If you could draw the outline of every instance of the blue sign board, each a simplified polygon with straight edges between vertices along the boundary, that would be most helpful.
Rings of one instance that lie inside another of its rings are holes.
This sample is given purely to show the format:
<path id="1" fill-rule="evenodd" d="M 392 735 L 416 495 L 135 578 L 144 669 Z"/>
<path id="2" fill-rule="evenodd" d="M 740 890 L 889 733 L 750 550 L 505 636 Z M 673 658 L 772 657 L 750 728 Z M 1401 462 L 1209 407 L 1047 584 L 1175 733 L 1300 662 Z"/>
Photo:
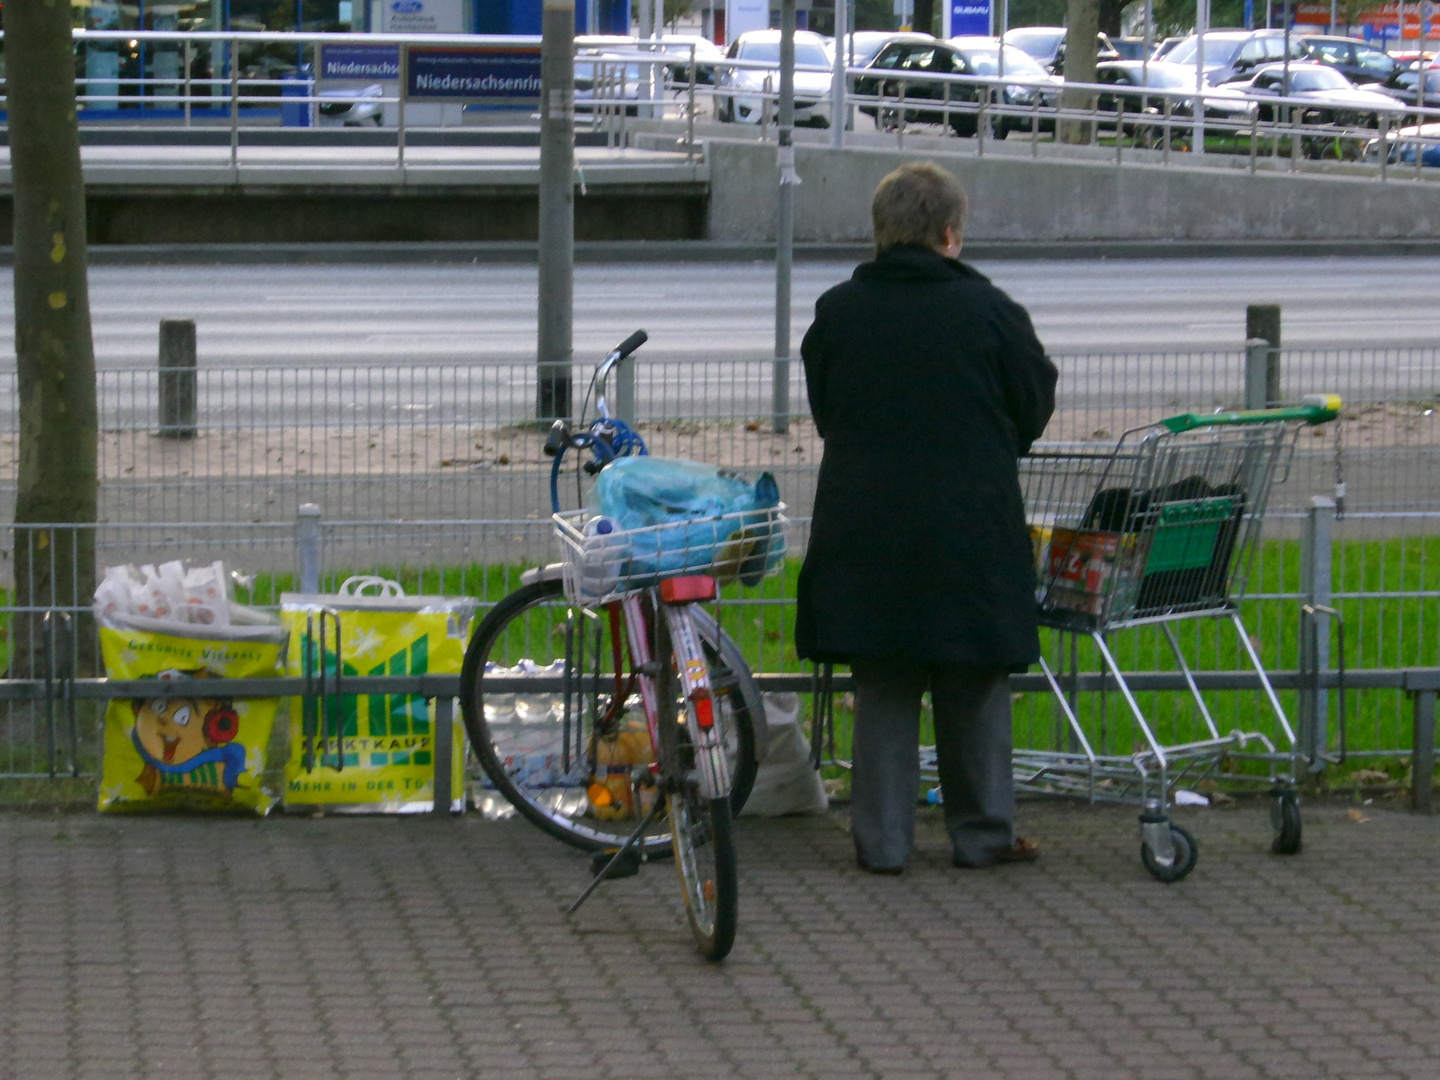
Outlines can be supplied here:
<path id="1" fill-rule="evenodd" d="M 539 104 L 541 90 L 540 47 L 492 46 L 448 47 L 412 46 L 407 49 L 407 73 L 405 93 L 408 100 L 479 102 L 520 106 Z"/>
<path id="2" fill-rule="evenodd" d="M 949 0 L 947 37 L 967 36 L 987 36 L 991 34 L 992 0 Z"/>
<path id="3" fill-rule="evenodd" d="M 320 79 L 351 79 L 398 80 L 400 72 L 399 45 L 343 45 L 321 44 Z"/>

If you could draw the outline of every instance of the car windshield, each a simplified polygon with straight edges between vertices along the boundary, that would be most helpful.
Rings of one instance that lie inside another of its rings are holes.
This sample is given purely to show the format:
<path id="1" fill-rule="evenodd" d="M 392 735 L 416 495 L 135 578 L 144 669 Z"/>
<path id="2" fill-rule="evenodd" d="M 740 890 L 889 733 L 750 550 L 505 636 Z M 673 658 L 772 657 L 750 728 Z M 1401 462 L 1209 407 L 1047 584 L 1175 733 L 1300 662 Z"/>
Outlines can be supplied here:
<path id="1" fill-rule="evenodd" d="M 780 45 L 778 41 L 744 42 L 738 56 L 739 59 L 778 66 Z M 803 66 L 830 67 L 830 62 L 823 47 L 816 43 L 796 41 L 795 46 L 795 64 Z"/>
<path id="2" fill-rule="evenodd" d="M 1214 66 L 1229 66 L 1242 43 L 1242 39 L 1222 38 L 1207 34 L 1205 38 L 1205 53 L 1204 62 L 1207 68 Z M 1165 58 L 1167 62 L 1195 64 L 1199 39 L 1192 35 L 1174 48 Z"/>
<path id="3" fill-rule="evenodd" d="M 1065 35 L 1064 31 L 1044 30 L 1031 30 L 1017 29 L 1006 33 L 1006 42 L 1015 46 L 1030 56 L 1037 58 L 1048 58 L 1053 56 Z M 1009 62 L 1007 57 L 1007 68 Z"/>
<path id="4" fill-rule="evenodd" d="M 1339 72 L 1324 68 L 1306 68 L 1300 69 L 1292 68 L 1290 74 L 1290 85 L 1293 92 L 1307 92 L 1348 89 L 1353 85 Z"/>
<path id="5" fill-rule="evenodd" d="M 1006 44 L 1004 48 L 1004 74 L 1019 79 L 1045 78 L 1046 73 L 1032 57 L 1014 45 Z M 962 54 L 969 64 L 975 76 L 988 76 L 999 74 L 999 49 L 972 48 L 962 50 Z"/>

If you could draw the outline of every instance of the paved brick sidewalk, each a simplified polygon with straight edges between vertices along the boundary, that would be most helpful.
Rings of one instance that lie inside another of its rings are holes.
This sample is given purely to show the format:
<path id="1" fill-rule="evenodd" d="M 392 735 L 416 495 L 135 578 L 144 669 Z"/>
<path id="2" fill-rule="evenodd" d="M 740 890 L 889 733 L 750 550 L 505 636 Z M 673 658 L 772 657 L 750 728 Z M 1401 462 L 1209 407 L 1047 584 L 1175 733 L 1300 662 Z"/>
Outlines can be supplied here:
<path id="1" fill-rule="evenodd" d="M 972 873 L 950 869 L 933 815 L 922 830 L 920 855 L 904 878 L 876 878 L 853 870 L 844 816 L 741 823 L 742 909 L 740 940 L 727 963 L 710 967 L 695 959 L 667 865 L 606 886 L 572 924 L 560 912 L 585 881 L 587 861 L 522 822 L 350 819 L 241 821 L 0 814 L 0 1079 L 156 1078 L 393 1080 L 774 1077 L 1199 1079 L 1440 1076 L 1440 822 L 1370 807 L 1356 822 L 1339 806 L 1306 806 L 1306 851 L 1297 858 L 1272 857 L 1263 806 L 1190 812 L 1185 819 L 1201 841 L 1201 863 L 1188 881 L 1163 887 L 1141 869 L 1133 810 L 1038 803 L 1022 807 L 1022 827 L 1046 846 L 1041 863 Z"/>

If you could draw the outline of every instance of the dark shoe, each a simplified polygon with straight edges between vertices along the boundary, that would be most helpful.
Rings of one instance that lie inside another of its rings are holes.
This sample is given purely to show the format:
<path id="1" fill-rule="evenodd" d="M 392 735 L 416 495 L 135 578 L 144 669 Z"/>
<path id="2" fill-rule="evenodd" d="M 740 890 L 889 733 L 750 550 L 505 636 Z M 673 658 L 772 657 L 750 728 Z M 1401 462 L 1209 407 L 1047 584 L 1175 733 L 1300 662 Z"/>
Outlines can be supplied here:
<path id="1" fill-rule="evenodd" d="M 973 859 L 957 854 L 953 857 L 953 864 L 957 867 L 971 869 L 979 869 L 1005 863 L 1029 863 L 1038 860 L 1040 852 L 1038 843 L 1030 839 L 1018 837 L 1010 848 L 993 851 L 978 859 Z"/>
<path id="2" fill-rule="evenodd" d="M 857 855 L 857 865 L 860 870 L 872 874 L 886 876 L 898 876 L 904 873 L 905 868 L 903 864 L 884 867 L 875 867 L 870 865 L 862 858 Z"/>

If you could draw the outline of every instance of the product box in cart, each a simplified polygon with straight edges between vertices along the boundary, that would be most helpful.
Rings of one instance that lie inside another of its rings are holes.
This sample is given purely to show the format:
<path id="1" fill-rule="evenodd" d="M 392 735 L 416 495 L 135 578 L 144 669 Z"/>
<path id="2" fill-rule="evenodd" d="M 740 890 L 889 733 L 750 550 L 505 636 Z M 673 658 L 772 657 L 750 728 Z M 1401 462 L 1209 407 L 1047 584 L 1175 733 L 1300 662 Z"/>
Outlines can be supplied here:
<path id="1" fill-rule="evenodd" d="M 1042 604 L 1048 608 L 1070 611 L 1101 618 L 1113 609 L 1122 609 L 1134 601 L 1145 564 L 1147 539 L 1143 534 L 1093 529 L 1078 529 L 1057 526 L 1050 530 L 1042 589 Z"/>
<path id="2" fill-rule="evenodd" d="M 289 672 L 314 679 L 322 695 L 292 699 L 284 801 L 287 809 L 393 813 L 424 812 L 433 808 L 436 736 L 452 739 L 452 809 L 464 809 L 464 736 L 458 709 L 453 713 L 449 732 L 434 731 L 434 702 L 415 694 L 354 694 L 343 692 L 346 677 L 459 674 L 473 619 L 475 603 L 472 599 L 406 595 L 396 582 L 364 577 L 347 579 L 337 594 L 282 594 L 281 621 L 290 632 Z M 333 693 L 338 675 L 340 693 Z"/>

